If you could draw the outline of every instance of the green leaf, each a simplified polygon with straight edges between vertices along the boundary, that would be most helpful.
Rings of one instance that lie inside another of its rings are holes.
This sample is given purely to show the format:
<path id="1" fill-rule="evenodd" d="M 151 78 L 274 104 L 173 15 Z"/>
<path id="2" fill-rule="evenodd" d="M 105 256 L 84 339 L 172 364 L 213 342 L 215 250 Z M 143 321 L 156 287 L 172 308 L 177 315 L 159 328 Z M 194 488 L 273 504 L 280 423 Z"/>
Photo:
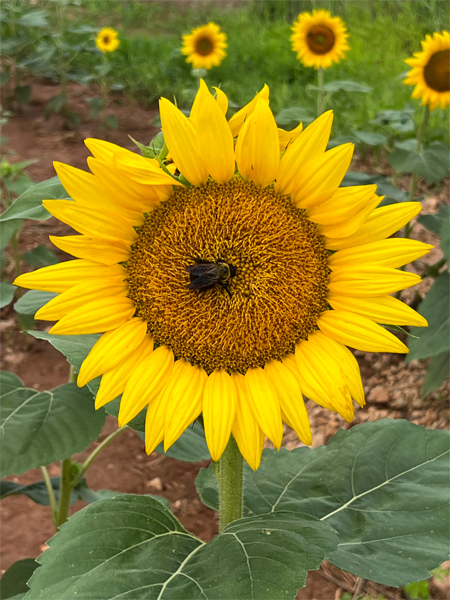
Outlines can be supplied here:
<path id="1" fill-rule="evenodd" d="M 30 290 L 23 295 L 14 305 L 14 308 L 16 312 L 27 315 L 34 315 L 38 310 L 59 294 L 37 290 Z"/>
<path id="2" fill-rule="evenodd" d="M 101 336 L 100 334 L 84 335 L 55 335 L 40 331 L 28 331 L 29 334 L 38 339 L 47 340 L 68 359 L 69 363 L 73 365 L 76 371 L 79 371 L 82 363 L 96 342 Z"/>
<path id="3" fill-rule="evenodd" d="M 387 110 L 379 112 L 375 117 L 372 123 L 383 125 L 389 125 L 398 124 L 406 125 L 410 123 L 414 126 L 413 120 L 414 110 L 412 109 L 405 110 Z"/>
<path id="4" fill-rule="evenodd" d="M 128 136 L 135 145 L 140 149 L 142 156 L 149 158 L 155 158 L 156 154 L 154 147 L 150 146 L 146 146 L 142 144 L 129 135 L 130 136 Z"/>
<path id="5" fill-rule="evenodd" d="M 120 496 L 127 495 L 120 492 L 106 489 L 102 489 L 95 491 L 91 489 L 85 484 L 84 486 L 80 488 L 79 493 L 81 499 L 90 504 L 97 501 L 102 500 L 114 498 Z M 164 507 L 169 508 L 171 503 L 168 499 L 163 496 L 158 496 L 147 494 L 144 496 L 147 497 L 152 498 L 161 503 Z"/>
<path id="6" fill-rule="evenodd" d="M 102 98 L 88 98 L 84 100 L 86 101 L 86 103 L 90 106 L 91 110 L 89 117 L 93 118 L 99 115 L 104 105 L 104 102 Z"/>
<path id="7" fill-rule="evenodd" d="M 13 495 L 25 495 L 38 504 L 49 506 L 50 502 L 44 479 L 27 485 L 24 485 L 10 481 L 0 480 L 0 500 Z M 85 497 L 85 490 L 89 490 L 94 494 L 87 486 L 85 478 L 83 478 L 76 486 L 73 491 L 71 496 L 70 505 L 81 499 L 88 501 Z M 60 487 L 60 477 L 55 477 L 50 479 L 55 495 L 56 502 L 59 502 Z M 95 501 L 91 498 L 90 502 Z"/>
<path id="8" fill-rule="evenodd" d="M 210 454 L 206 442 L 203 427 L 197 420 L 192 426 L 188 427 L 179 439 L 169 448 L 165 453 L 163 443 L 156 447 L 155 451 L 157 452 L 179 460 L 190 462 L 195 462 L 203 460 L 210 459 Z"/>
<path id="9" fill-rule="evenodd" d="M 385 199 L 379 204 L 381 206 L 388 204 L 388 200 L 392 200 L 396 202 L 403 202 L 408 200 L 409 193 L 392 186 L 383 175 L 371 175 L 364 173 L 348 171 L 342 182 L 342 186 L 348 186 L 363 185 L 376 184 L 377 188 L 376 193 L 381 196 L 385 196 Z"/>
<path id="10" fill-rule="evenodd" d="M 30 582 L 29 600 L 61 600 L 88 597 L 92 600 L 111 600 L 118 597 L 149 600 L 158 598 L 209 599 L 226 598 L 231 599 L 286 600 L 295 597 L 298 589 L 304 585 L 308 570 L 317 568 L 326 552 L 336 547 L 337 539 L 332 529 L 319 521 L 286 513 L 278 513 L 239 520 L 228 526 L 223 533 L 208 543 L 203 542 L 185 530 L 174 516 L 158 502 L 151 498 L 139 496 L 120 496 L 113 499 L 97 502 L 74 514 L 49 543 L 50 548 L 39 559 L 42 566 L 36 571 Z"/>
<path id="11" fill-rule="evenodd" d="M 67 100 L 66 96 L 62 94 L 58 94 L 50 99 L 47 103 L 44 109 L 44 115 L 47 120 L 51 112 L 60 113 L 66 104 Z"/>
<path id="12" fill-rule="evenodd" d="M 27 105 L 30 103 L 32 90 L 30 85 L 27 85 L 23 86 L 16 86 L 14 89 L 14 94 L 20 103 L 20 104 Z"/>
<path id="13" fill-rule="evenodd" d="M 4 222 L 13 219 L 47 220 L 51 217 L 50 213 L 42 206 L 42 200 L 47 199 L 70 199 L 60 182 L 58 177 L 54 177 L 50 179 L 34 185 L 25 191 L 0 217 L 0 222 Z"/>
<path id="14" fill-rule="evenodd" d="M 86 387 L 79 389 L 74 382 L 61 386 L 52 391 L 41 392 L 24 386 L 19 378 L 12 373 L 0 371 L 1 393 L 1 416 L 0 439 L 2 448 L 1 469 L 3 477 L 24 472 L 68 457 L 85 449 L 89 443 L 97 439 L 105 420 L 104 410 L 95 411 L 93 398 Z"/>
<path id="15" fill-rule="evenodd" d="M 338 91 L 369 93 L 373 90 L 370 86 L 363 85 L 353 81 L 333 81 L 324 85 L 323 88 L 324 92 L 334 93 Z M 308 89 L 316 91 L 320 88 L 311 84 L 307 86 Z"/>
<path id="16" fill-rule="evenodd" d="M 9 598 L 14 598 L 19 594 L 28 592 L 29 588 L 27 582 L 35 570 L 39 565 L 34 559 L 28 558 L 13 563 L 4 573 L 0 581 L 0 596 L 1 600 L 5 600 Z"/>
<path id="17" fill-rule="evenodd" d="M 450 352 L 446 351 L 441 354 L 432 357 L 428 366 L 422 389 L 422 396 L 424 397 L 441 386 L 445 379 L 450 376 Z"/>
<path id="18" fill-rule="evenodd" d="M 410 331 L 414 335 L 420 339 L 410 339 L 408 344 L 410 351 L 406 358 L 407 363 L 414 359 L 421 359 L 438 355 L 450 349 L 450 274 L 446 272 L 439 275 L 419 307 L 418 312 L 428 320 L 428 327 L 424 328 L 418 327 L 412 327 Z"/>
<path id="19" fill-rule="evenodd" d="M 337 550 L 326 555 L 326 559 L 339 567 L 356 575 L 387 585 L 398 586 L 431 576 L 429 571 L 448 559 L 449 529 L 446 525 L 449 518 L 449 431 L 428 430 L 403 420 L 384 419 L 377 422 L 354 426 L 350 431 L 340 430 L 327 445 L 313 449 L 299 448 L 289 452 L 283 447 L 278 454 L 275 450 L 264 449 L 260 468 L 254 473 L 247 465 L 244 474 L 245 487 L 244 506 L 246 514 L 262 514 L 282 510 L 309 514 L 332 526 L 338 532 L 339 542 Z M 203 501 L 209 506 L 217 510 L 218 499 L 215 479 L 211 467 L 207 473 L 201 470 L 197 482 L 198 490 Z"/>
<path id="20" fill-rule="evenodd" d="M 301 121 L 305 124 L 311 123 L 313 119 L 310 115 L 308 111 L 301 107 L 289 107 L 282 110 L 276 115 L 275 119 L 278 126 L 285 128 L 289 130 L 295 128 Z"/>
<path id="21" fill-rule="evenodd" d="M 12 302 L 17 287 L 6 282 L 0 282 L 0 309 L 8 305 Z"/>
<path id="22" fill-rule="evenodd" d="M 32 250 L 25 252 L 23 256 L 24 260 L 31 266 L 38 268 L 39 267 L 47 266 L 56 264 L 59 262 L 58 258 L 55 253 L 44 245 L 39 245 Z"/>
<path id="23" fill-rule="evenodd" d="M 24 14 L 18 19 L 17 24 L 28 27 L 37 27 L 41 28 L 46 27 L 49 25 L 47 18 L 47 13 L 42 10 L 38 10 L 30 12 Z"/>
<path id="24" fill-rule="evenodd" d="M 354 135 L 358 138 L 358 140 L 369 146 L 377 146 L 386 145 L 388 140 L 386 136 L 378 133 L 359 131 L 353 131 Z"/>
<path id="25" fill-rule="evenodd" d="M 18 231 L 20 231 L 22 224 L 22 219 L 14 219 L 3 222 L 1 221 L 4 214 L 0 216 L 0 248 L 3 249 L 7 247 L 13 235 Z"/>
<path id="26" fill-rule="evenodd" d="M 440 207 L 439 213 L 435 214 L 423 215 L 419 215 L 418 219 L 419 223 L 435 233 L 439 234 L 447 218 L 450 214 L 450 206 L 445 204 Z"/>
<path id="27" fill-rule="evenodd" d="M 117 130 L 119 126 L 118 120 L 116 116 L 112 114 L 110 114 L 106 116 L 104 120 L 104 124 L 108 127 L 113 130 Z"/>
<path id="28" fill-rule="evenodd" d="M 389 156 L 389 162 L 394 168 L 403 173 L 414 173 L 424 178 L 427 182 L 432 183 L 440 180 L 449 172 L 449 150 L 445 145 L 439 142 L 432 142 L 428 148 L 424 148 L 419 151 L 410 151 L 399 148 L 395 149 Z"/>
<path id="29" fill-rule="evenodd" d="M 448 259 L 450 258 L 450 215 L 447 216 L 441 226 L 440 232 L 441 244 L 441 249 L 445 258 Z M 448 205 L 447 206 L 449 209 Z"/>

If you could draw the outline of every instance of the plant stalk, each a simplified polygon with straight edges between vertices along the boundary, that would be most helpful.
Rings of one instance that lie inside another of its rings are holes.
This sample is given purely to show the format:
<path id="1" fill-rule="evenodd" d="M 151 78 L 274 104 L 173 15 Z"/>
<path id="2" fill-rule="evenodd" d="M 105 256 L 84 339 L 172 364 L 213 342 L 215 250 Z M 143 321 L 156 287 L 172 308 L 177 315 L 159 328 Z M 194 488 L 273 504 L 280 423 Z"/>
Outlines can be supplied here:
<path id="1" fill-rule="evenodd" d="M 323 109 L 323 97 L 324 75 L 323 67 L 319 67 L 317 71 L 317 85 L 318 89 L 317 96 L 317 117 L 321 116 Z"/>
<path id="2" fill-rule="evenodd" d="M 427 127 L 430 113 L 428 106 L 429 105 L 425 105 L 423 110 L 421 122 L 418 129 L 416 138 L 417 142 L 416 151 L 419 152 L 421 150 Z M 418 175 L 414 172 L 411 182 L 408 200 L 410 202 L 414 200 L 418 179 Z M 412 229 L 409 223 L 405 227 L 404 237 L 408 239 Z"/>
<path id="3" fill-rule="evenodd" d="M 62 461 L 61 468 L 60 497 L 58 515 L 56 530 L 58 531 L 61 525 L 67 521 L 73 487 L 71 479 L 71 473 L 72 459 L 70 457 Z"/>
<path id="4" fill-rule="evenodd" d="M 217 477 L 219 488 L 219 531 L 223 532 L 226 526 L 230 523 L 238 519 L 242 518 L 243 510 L 243 458 L 235 441 L 232 435 L 224 452 L 218 462 L 219 466 Z"/>
<path id="5" fill-rule="evenodd" d="M 55 496 L 53 488 L 47 468 L 45 466 L 41 466 L 41 471 L 43 475 L 45 484 L 49 498 L 51 510 L 52 517 L 52 521 L 56 530 L 58 527 L 58 510 Z"/>

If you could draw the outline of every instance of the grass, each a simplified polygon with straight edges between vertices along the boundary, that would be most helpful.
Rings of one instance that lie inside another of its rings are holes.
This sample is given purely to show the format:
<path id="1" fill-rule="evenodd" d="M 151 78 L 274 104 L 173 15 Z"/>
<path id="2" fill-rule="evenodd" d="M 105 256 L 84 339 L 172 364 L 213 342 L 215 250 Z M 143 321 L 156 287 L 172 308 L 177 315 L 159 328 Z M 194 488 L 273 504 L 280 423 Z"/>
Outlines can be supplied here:
<path id="1" fill-rule="evenodd" d="M 379 111 L 387 109 L 403 109 L 407 104 L 419 109 L 418 102 L 410 99 L 412 88 L 402 84 L 403 75 L 408 69 L 403 59 L 420 49 L 420 41 L 425 35 L 448 27 L 450 12 L 448 3 L 440 0 L 417 1 L 396 0 L 325 0 L 319 3 L 313 0 L 262 0 L 220 1 L 200 0 L 189 2 L 166 0 L 84 0 L 67 8 L 67 16 L 93 26 L 112 26 L 120 31 L 121 49 L 107 57 L 113 65 L 113 81 L 124 85 L 125 92 L 145 104 L 153 104 L 161 96 L 176 97 L 180 106 L 188 107 L 195 92 L 196 81 L 190 76 L 190 68 L 180 53 L 181 36 L 192 28 L 211 20 L 219 24 L 228 36 L 228 55 L 221 65 L 208 73 L 207 81 L 210 86 L 220 86 L 238 107 L 247 102 L 266 83 L 271 87 L 271 106 L 275 113 L 288 106 L 299 106 L 314 116 L 317 94 L 307 89 L 308 84 L 316 84 L 316 71 L 304 68 L 297 60 L 290 47 L 291 24 L 300 11 L 309 11 L 313 8 L 326 8 L 343 18 L 349 30 L 351 47 L 347 59 L 325 71 L 325 82 L 335 80 L 352 80 L 372 87 L 371 94 L 340 92 L 332 97 L 332 106 L 336 112 L 334 135 L 346 135 L 353 129 L 380 130 L 370 122 Z M 431 128 L 445 137 L 449 112 L 437 110 L 432 113 Z M 82 53 L 77 66 L 90 70 L 96 59 L 95 54 Z M 51 7 L 55 2 L 42 0 L 41 3 Z"/>

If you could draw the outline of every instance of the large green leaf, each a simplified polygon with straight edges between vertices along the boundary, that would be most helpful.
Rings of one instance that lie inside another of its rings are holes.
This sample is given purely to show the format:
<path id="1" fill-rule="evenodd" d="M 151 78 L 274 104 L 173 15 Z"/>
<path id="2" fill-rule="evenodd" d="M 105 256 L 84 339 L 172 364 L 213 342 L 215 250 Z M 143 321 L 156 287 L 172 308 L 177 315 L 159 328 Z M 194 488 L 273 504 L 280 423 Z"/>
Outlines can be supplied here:
<path id="1" fill-rule="evenodd" d="M 303 108 L 299 107 L 288 107 L 283 109 L 276 115 L 275 119 L 278 125 L 279 126 L 290 130 L 294 128 L 301 122 L 305 125 L 310 123 L 313 119 L 307 110 Z"/>
<path id="2" fill-rule="evenodd" d="M 17 287 L 7 282 L 0 282 L 0 309 L 10 304 L 14 297 Z"/>
<path id="3" fill-rule="evenodd" d="M 359 92 L 364 93 L 370 93 L 373 89 L 369 86 L 365 85 L 352 81 L 333 81 L 324 85 L 323 88 L 324 92 L 334 93 L 338 91 Z M 309 84 L 306 88 L 316 91 L 320 89 L 316 86 Z"/>
<path id="4" fill-rule="evenodd" d="M 45 481 L 41 480 L 30 484 L 25 485 L 11 481 L 1 479 L 0 482 L 0 500 L 13 495 L 25 495 L 38 504 L 49 506 L 50 502 L 46 486 Z M 70 504 L 72 505 L 78 500 L 82 499 L 88 501 L 85 497 L 90 497 L 84 490 L 89 490 L 93 495 L 97 493 L 88 488 L 85 478 L 83 478 L 75 487 L 72 493 Z M 60 485 L 60 477 L 52 477 L 50 481 L 57 501 L 59 501 Z M 90 501 L 94 501 L 94 495 L 93 499 Z"/>
<path id="5" fill-rule="evenodd" d="M 440 231 L 441 244 L 441 249 L 445 258 L 448 259 L 450 258 L 450 215 L 447 215 L 442 224 Z"/>
<path id="6" fill-rule="evenodd" d="M 3 249 L 7 247 L 12 237 L 15 233 L 21 229 L 22 223 L 22 219 L 12 219 L 8 221 L 2 222 L 1 220 L 2 214 L 0 217 L 0 249 Z"/>
<path id="7" fill-rule="evenodd" d="M 38 339 L 47 340 L 68 359 L 69 363 L 73 365 L 77 371 L 80 369 L 82 363 L 98 339 L 101 337 L 100 334 L 84 335 L 55 335 L 40 331 L 30 331 L 26 332 Z"/>
<path id="8" fill-rule="evenodd" d="M 386 178 L 379 174 L 369 174 L 349 171 L 346 174 L 342 182 L 342 186 L 353 186 L 375 184 L 377 185 L 376 193 L 381 196 L 385 196 L 385 199 L 379 204 L 382 206 L 393 202 L 403 202 L 408 200 L 408 193 L 392 186 Z"/>
<path id="9" fill-rule="evenodd" d="M 445 221 L 450 215 L 450 206 L 445 204 L 440 207 L 439 213 L 433 214 L 419 215 L 418 220 L 419 222 L 431 231 L 438 234 L 442 231 Z"/>
<path id="10" fill-rule="evenodd" d="M 14 219 L 48 220 L 51 216 L 50 214 L 42 205 L 42 200 L 47 199 L 70 199 L 57 176 L 50 179 L 39 183 L 27 189 L 0 217 L 0 222 L 5 222 Z"/>
<path id="11" fill-rule="evenodd" d="M 39 565 L 32 557 L 14 562 L 5 572 L 0 581 L 0 599 L 5 600 L 9 598 L 16 598 L 18 594 L 25 593 L 29 590 L 27 583 L 32 574 Z"/>
<path id="12" fill-rule="evenodd" d="M 192 426 L 188 427 L 178 440 L 165 453 L 162 442 L 155 450 L 160 453 L 164 453 L 168 456 L 180 460 L 190 462 L 195 462 L 207 459 L 210 459 L 210 454 L 207 446 L 203 427 L 197 420 Z"/>
<path id="13" fill-rule="evenodd" d="M 446 378 L 450 376 L 450 352 L 446 351 L 441 354 L 432 357 L 428 366 L 425 378 L 423 383 L 422 394 L 424 396 L 439 388 L 445 380 Z"/>
<path id="14" fill-rule="evenodd" d="M 439 142 L 432 142 L 428 148 L 424 148 L 419 151 L 411 151 L 400 148 L 395 149 L 389 156 L 389 162 L 394 168 L 403 173 L 414 173 L 421 176 L 428 182 L 432 183 L 438 181 L 448 173 L 449 169 L 449 150 L 445 145 Z"/>
<path id="15" fill-rule="evenodd" d="M 387 136 L 377 133 L 373 132 L 357 131 L 353 131 L 354 134 L 358 140 L 370 146 L 379 146 L 387 144 Z"/>
<path id="16" fill-rule="evenodd" d="M 0 433 L 0 441 L 2 449 L 1 462 L 1 470 L 3 477 L 22 473 L 34 468 L 67 458 L 77 452 L 81 452 L 91 442 L 97 439 L 105 420 L 105 412 L 101 410 L 95 411 L 93 398 L 87 388 L 79 389 L 74 382 L 61 386 L 52 391 L 40 392 L 34 389 L 24 387 L 20 379 L 12 373 L 0 371 L 1 396 Z"/>
<path id="17" fill-rule="evenodd" d="M 424 328 L 414 327 L 411 328 L 411 333 L 419 339 L 410 338 L 408 343 L 410 351 L 406 359 L 408 362 L 414 359 L 422 359 L 431 356 L 435 356 L 450 350 L 450 274 L 447 272 L 438 276 L 423 302 L 419 306 L 418 312 L 428 320 L 428 327 Z"/>
<path id="18" fill-rule="evenodd" d="M 38 559 L 42 566 L 35 573 L 30 582 L 29 600 L 63 600 L 77 598 L 108 600 L 115 598 L 142 599 L 237 599 L 280 600 L 294 598 L 298 589 L 304 585 L 307 571 L 318 567 L 325 553 L 336 547 L 337 539 L 332 529 L 326 524 L 307 516 L 299 516 L 282 512 L 243 519 L 230 524 L 223 533 L 206 544 L 185 530 L 174 516 L 158 502 L 150 498 L 139 496 L 122 496 L 93 504 L 73 515 L 49 543 L 50 548 Z"/>
<path id="19" fill-rule="evenodd" d="M 340 430 L 327 445 L 314 449 L 300 448 L 290 452 L 282 448 L 279 453 L 273 450 L 264 450 L 260 468 L 255 473 L 247 466 L 245 473 L 245 492 L 244 503 L 246 514 L 261 514 L 284 510 L 312 515 L 331 525 L 339 535 L 338 549 L 325 557 L 335 565 L 362 577 L 388 585 L 398 586 L 430 577 L 430 571 L 447 559 L 449 547 L 449 453 L 449 431 L 429 430 L 401 420 L 384 419 L 374 423 L 367 423 L 353 427 L 350 431 Z M 216 509 L 218 505 L 217 486 L 212 469 L 201 471 L 197 482 L 199 493 L 206 504 Z"/>
<path id="20" fill-rule="evenodd" d="M 29 290 L 14 304 L 15 311 L 22 314 L 33 315 L 42 307 L 59 294 L 37 290 Z"/>
<path id="21" fill-rule="evenodd" d="M 44 245 L 39 245 L 31 250 L 24 253 L 22 258 L 31 266 L 38 268 L 55 264 L 59 262 L 58 258 L 55 253 Z"/>

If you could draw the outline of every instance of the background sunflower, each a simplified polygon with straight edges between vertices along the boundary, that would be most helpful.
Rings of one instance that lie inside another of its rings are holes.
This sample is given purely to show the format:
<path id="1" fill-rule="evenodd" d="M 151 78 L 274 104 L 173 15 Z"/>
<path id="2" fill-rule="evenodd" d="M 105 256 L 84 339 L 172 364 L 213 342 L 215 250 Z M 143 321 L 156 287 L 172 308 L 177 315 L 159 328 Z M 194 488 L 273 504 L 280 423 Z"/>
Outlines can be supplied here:
<path id="1" fill-rule="evenodd" d="M 99 50 L 104 53 L 107 52 L 114 52 L 118 48 L 120 44 L 120 40 L 118 38 L 118 32 L 111 28 L 103 28 L 98 34 L 96 40 L 96 45 Z"/>
<path id="2" fill-rule="evenodd" d="M 186 62 L 191 63 L 194 69 L 210 69 L 215 66 L 218 66 L 226 56 L 225 49 L 227 46 L 225 33 L 221 32 L 220 27 L 211 21 L 206 25 L 194 29 L 190 34 L 183 35 L 183 44 L 181 49 L 181 53 L 187 56 Z"/>

